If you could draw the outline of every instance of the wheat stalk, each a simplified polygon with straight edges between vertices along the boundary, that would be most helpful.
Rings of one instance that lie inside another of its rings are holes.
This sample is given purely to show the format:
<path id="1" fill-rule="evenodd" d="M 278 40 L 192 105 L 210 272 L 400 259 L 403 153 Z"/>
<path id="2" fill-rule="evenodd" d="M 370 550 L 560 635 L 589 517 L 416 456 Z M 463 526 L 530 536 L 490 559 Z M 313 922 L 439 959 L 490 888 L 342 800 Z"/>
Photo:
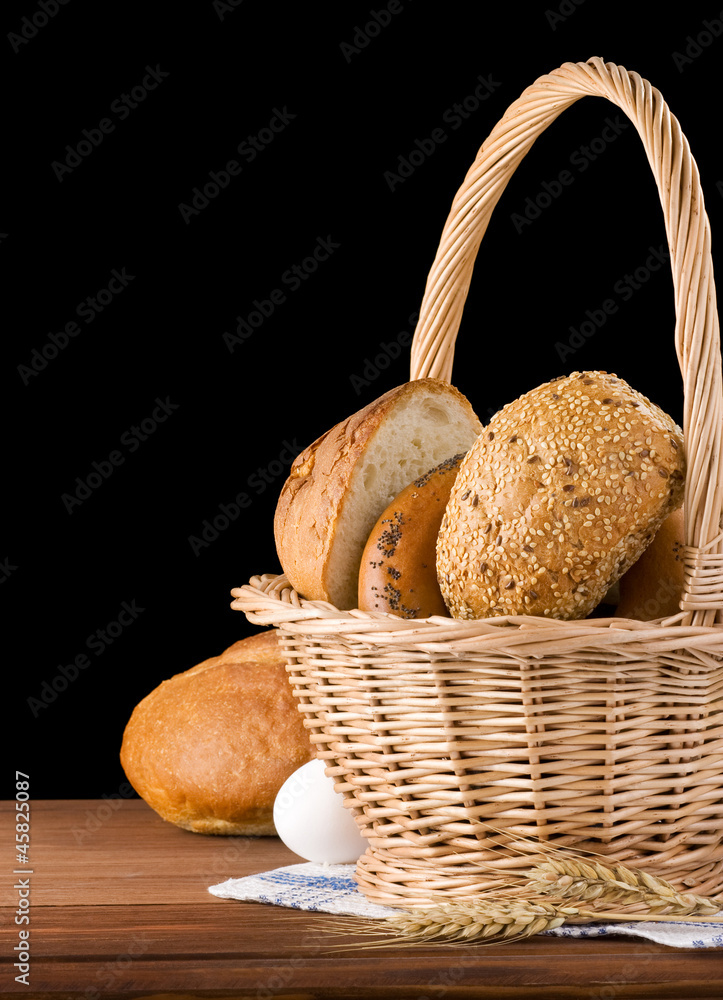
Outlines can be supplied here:
<path id="1" fill-rule="evenodd" d="M 542 859 L 525 873 L 519 872 L 509 881 L 508 888 L 483 894 L 471 900 L 457 900 L 401 910 L 380 921 L 369 922 L 355 918 L 333 924 L 336 931 L 378 936 L 388 934 L 367 947 L 394 947 L 437 942 L 447 944 L 473 943 L 477 946 L 514 941 L 556 928 L 566 922 L 615 921 L 680 921 L 723 923 L 723 902 L 692 893 L 680 892 L 664 879 L 641 870 L 576 857 L 572 851 L 547 849 L 540 844 Z M 621 911 L 620 907 L 635 906 L 639 912 Z"/>
<path id="2" fill-rule="evenodd" d="M 373 948 L 395 947 L 437 942 L 448 944 L 462 943 L 491 944 L 503 941 L 508 942 L 531 936 L 561 925 L 568 917 L 577 914 L 577 909 L 540 901 L 536 902 L 499 896 L 486 896 L 477 901 L 457 901 L 430 906 L 402 909 L 386 918 L 372 921 L 356 917 L 337 920 L 321 928 L 327 931 L 372 936 L 391 934 L 366 946 Z M 336 947 L 342 949 L 364 947 L 357 944 L 341 944 Z"/>
<path id="3" fill-rule="evenodd" d="M 566 922 L 587 923 L 594 921 L 653 921 L 723 923 L 723 902 L 692 893 L 678 891 L 672 884 L 643 870 L 608 864 L 592 859 L 602 855 L 571 848 L 558 848 L 523 836 L 497 849 L 495 853 L 508 858 L 529 856 L 529 869 L 509 872 L 478 862 L 473 863 L 498 875 L 503 884 L 472 899 L 458 900 L 402 909 L 384 919 L 371 921 L 354 917 L 324 925 L 326 931 L 374 936 L 375 940 L 367 946 L 340 944 L 338 948 L 361 947 L 379 948 L 420 945 L 425 943 L 489 945 L 514 941 L 554 929 Z M 483 823 L 491 831 L 501 834 L 506 832 Z"/>
<path id="4" fill-rule="evenodd" d="M 576 914 L 576 909 L 541 901 L 497 897 L 485 898 L 483 902 L 454 902 L 400 912 L 385 919 L 383 927 L 410 942 L 423 942 L 442 939 L 447 942 L 518 940 L 560 926 L 568 917 Z"/>
<path id="5" fill-rule="evenodd" d="M 324 931 L 350 932 L 355 935 L 382 935 L 368 946 L 343 944 L 337 948 L 378 948 L 422 945 L 428 942 L 453 945 L 472 944 L 476 947 L 517 941 L 558 927 L 567 921 L 588 922 L 603 918 L 613 921 L 678 921 L 680 915 L 634 914 L 613 911 L 601 912 L 557 903 L 500 897 L 483 897 L 476 901 L 459 901 L 405 910 L 378 921 L 368 921 L 358 918 L 335 921 L 331 929 L 328 924 L 323 927 Z M 723 923 L 723 917 L 700 916 L 686 916 L 686 921 Z"/>
<path id="6" fill-rule="evenodd" d="M 626 904 L 643 904 L 651 911 L 666 910 L 680 916 L 711 915 L 723 910 L 723 903 L 692 893 L 681 893 L 666 881 L 643 871 L 619 865 L 607 866 L 597 862 L 561 856 L 541 863 L 531 869 L 526 889 L 530 892 L 567 899 L 605 904 L 614 902 Z"/>
<path id="7" fill-rule="evenodd" d="M 634 914 L 612 911 L 603 912 L 547 902 L 501 897 L 490 898 L 484 897 L 476 901 L 458 901 L 400 911 L 382 920 L 370 922 L 357 918 L 334 922 L 333 928 L 338 932 L 350 931 L 355 935 L 381 935 L 380 939 L 365 947 L 377 948 L 422 945 L 426 943 L 491 945 L 515 941 L 553 929 L 568 921 L 589 922 L 604 918 L 611 921 L 679 921 L 679 914 Z M 685 915 L 685 921 L 723 923 L 723 917 Z M 342 944 L 339 948 L 364 947 L 360 945 Z M 330 931 L 329 924 L 323 930 Z"/>

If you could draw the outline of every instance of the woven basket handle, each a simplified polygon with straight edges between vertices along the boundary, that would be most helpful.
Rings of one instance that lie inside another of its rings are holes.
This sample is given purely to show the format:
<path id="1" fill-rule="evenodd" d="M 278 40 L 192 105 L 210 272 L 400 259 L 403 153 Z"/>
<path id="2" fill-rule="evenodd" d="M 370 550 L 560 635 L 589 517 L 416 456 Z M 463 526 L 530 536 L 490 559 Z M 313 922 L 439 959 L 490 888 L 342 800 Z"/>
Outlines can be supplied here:
<path id="1" fill-rule="evenodd" d="M 635 73 L 596 57 L 584 63 L 567 63 L 537 80 L 512 104 L 481 147 L 452 204 L 427 281 L 411 351 L 411 379 L 432 375 L 451 382 L 454 347 L 478 249 L 494 208 L 513 173 L 538 136 L 568 107 L 584 96 L 606 97 L 629 117 L 640 135 L 657 185 L 664 214 L 674 287 L 676 315 L 675 343 L 684 385 L 684 420 L 687 466 L 685 501 L 686 543 L 686 585 L 681 607 L 685 624 L 710 625 L 723 620 L 723 461 L 720 454 L 723 437 L 723 379 L 721 373 L 720 335 L 710 244 L 710 231 L 697 169 L 687 141 L 659 91 Z"/>

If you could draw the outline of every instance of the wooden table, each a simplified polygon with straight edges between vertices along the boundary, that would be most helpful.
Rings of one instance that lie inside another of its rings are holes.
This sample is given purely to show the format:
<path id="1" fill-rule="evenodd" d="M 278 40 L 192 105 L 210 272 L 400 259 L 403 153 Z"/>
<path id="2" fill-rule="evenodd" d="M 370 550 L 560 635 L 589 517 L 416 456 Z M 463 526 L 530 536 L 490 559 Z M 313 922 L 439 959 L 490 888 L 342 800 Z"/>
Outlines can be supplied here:
<path id="1" fill-rule="evenodd" d="M 602 1000 L 723 997 L 723 949 L 688 951 L 623 937 L 583 940 L 540 937 L 499 946 L 458 950 L 442 947 L 331 952 L 322 927 L 334 918 L 261 904 L 218 899 L 207 891 L 211 884 L 300 861 L 275 838 L 208 837 L 187 833 L 163 821 L 140 800 L 118 799 L 31 802 L 29 865 L 20 864 L 6 847 L 2 900 L 2 996 L 19 994 L 27 998 L 169 998 L 276 997 L 297 1000 L 312 998 L 439 998 L 535 998 Z M 15 981 L 20 929 L 29 931 L 28 986 Z M 3 845 L 15 844 L 14 802 L 0 802 Z M 29 911 L 25 909 L 24 882 L 30 883 Z M 15 914 L 28 915 L 29 923 L 15 924 Z"/>

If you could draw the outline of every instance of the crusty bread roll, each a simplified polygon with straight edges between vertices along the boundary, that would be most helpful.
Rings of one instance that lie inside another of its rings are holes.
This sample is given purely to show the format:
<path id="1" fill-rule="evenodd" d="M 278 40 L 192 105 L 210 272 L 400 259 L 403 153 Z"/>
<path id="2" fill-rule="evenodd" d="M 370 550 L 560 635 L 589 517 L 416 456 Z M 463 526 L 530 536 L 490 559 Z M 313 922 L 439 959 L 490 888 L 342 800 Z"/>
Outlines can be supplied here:
<path id="1" fill-rule="evenodd" d="M 619 617 L 647 621 L 679 614 L 684 581 L 684 511 L 682 507 L 668 516 L 658 530 L 650 544 L 636 562 L 622 577 L 619 582 L 620 596 L 615 615 Z"/>
<path id="2" fill-rule="evenodd" d="M 235 835 L 274 835 L 273 802 L 283 782 L 299 767 L 315 756 L 294 699 L 274 628 L 239 641 L 220 654 L 164 681 L 136 706 L 125 729 L 120 755 L 123 768 L 134 789 L 163 819 L 194 833 Z"/>
<path id="3" fill-rule="evenodd" d="M 326 432 L 296 458 L 279 497 L 274 522 L 276 548 L 281 567 L 295 590 L 306 599 L 330 602 L 340 610 L 355 608 L 361 554 L 370 532 L 379 515 L 407 484 L 451 455 L 467 451 L 481 431 L 481 425 L 466 397 L 444 380 L 425 378 L 398 385 Z"/>
<path id="4" fill-rule="evenodd" d="M 450 497 L 438 540 L 437 567 L 443 595 L 453 616 L 461 619 L 524 614 L 566 619 L 586 617 L 641 554 L 665 518 L 682 503 L 685 471 L 682 431 L 668 415 L 614 374 L 581 371 L 548 382 L 520 397 L 495 414 L 462 463 Z"/>
<path id="5" fill-rule="evenodd" d="M 358 607 L 365 611 L 383 611 L 408 619 L 426 618 L 434 615 L 449 616 L 437 579 L 436 564 L 436 542 L 443 515 L 464 453 L 459 453 L 425 473 L 404 489 L 381 515 L 371 532 L 362 555 L 358 583 Z"/>

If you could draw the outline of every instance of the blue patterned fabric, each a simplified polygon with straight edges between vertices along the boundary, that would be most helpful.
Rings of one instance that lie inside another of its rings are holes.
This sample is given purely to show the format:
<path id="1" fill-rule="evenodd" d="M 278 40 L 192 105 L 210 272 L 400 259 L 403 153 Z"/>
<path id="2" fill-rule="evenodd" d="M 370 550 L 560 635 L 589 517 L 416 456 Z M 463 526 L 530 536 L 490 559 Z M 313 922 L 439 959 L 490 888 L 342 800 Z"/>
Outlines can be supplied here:
<path id="1" fill-rule="evenodd" d="M 384 917 L 395 911 L 390 908 L 373 904 L 360 892 L 354 879 L 355 865 L 323 865 L 309 862 L 284 867 L 271 871 L 239 879 L 232 879 L 209 888 L 211 893 L 221 897 L 247 901 L 255 901 L 305 910 L 370 917 Z"/>
<path id="2" fill-rule="evenodd" d="M 383 918 L 394 913 L 395 909 L 372 903 L 359 890 L 354 878 L 355 865 L 324 865 L 312 863 L 301 863 L 238 879 L 233 878 L 209 888 L 210 893 L 222 898 L 251 901 L 304 910 L 373 918 Z M 635 921 L 627 923 L 566 924 L 545 934 L 556 936 L 583 938 L 615 934 L 640 937 L 673 947 L 684 948 L 723 948 L 723 923 L 683 921 Z"/>

